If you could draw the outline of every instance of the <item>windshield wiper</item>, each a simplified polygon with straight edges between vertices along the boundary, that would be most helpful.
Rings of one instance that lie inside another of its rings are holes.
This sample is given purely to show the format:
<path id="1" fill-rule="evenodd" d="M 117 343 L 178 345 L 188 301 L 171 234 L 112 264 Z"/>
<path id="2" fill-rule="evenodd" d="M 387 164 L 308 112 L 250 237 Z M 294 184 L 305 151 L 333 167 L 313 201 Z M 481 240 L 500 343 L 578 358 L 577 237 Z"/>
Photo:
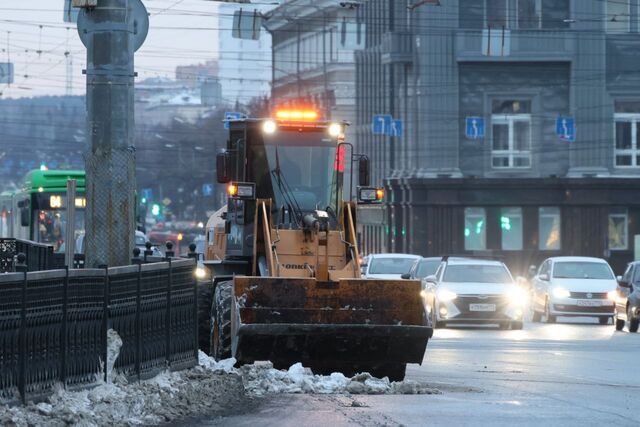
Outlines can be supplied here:
<path id="1" fill-rule="evenodd" d="M 271 173 L 276 180 L 277 184 L 286 204 L 294 211 L 294 218 L 296 226 L 300 226 L 300 221 L 302 217 L 302 210 L 295 197 L 291 188 L 288 184 L 284 175 L 281 170 L 279 159 L 278 149 L 276 146 L 275 148 L 276 168 L 271 171 Z"/>

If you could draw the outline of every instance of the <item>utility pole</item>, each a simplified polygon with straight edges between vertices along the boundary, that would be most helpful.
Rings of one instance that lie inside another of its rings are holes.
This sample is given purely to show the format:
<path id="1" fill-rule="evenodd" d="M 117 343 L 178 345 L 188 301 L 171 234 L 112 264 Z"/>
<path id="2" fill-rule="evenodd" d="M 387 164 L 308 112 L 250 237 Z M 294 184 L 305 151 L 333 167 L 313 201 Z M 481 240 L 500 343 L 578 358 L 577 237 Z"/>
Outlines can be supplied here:
<path id="1" fill-rule="evenodd" d="M 134 53 L 144 42 L 148 29 L 148 14 L 141 0 L 74 0 L 74 5 L 83 8 L 78 18 L 78 33 L 87 50 L 87 84 L 86 93 L 88 150 L 85 157 L 87 205 L 85 246 L 86 266 L 90 268 L 102 265 L 117 266 L 129 264 L 134 243 L 135 223 L 135 195 L 134 98 Z"/>

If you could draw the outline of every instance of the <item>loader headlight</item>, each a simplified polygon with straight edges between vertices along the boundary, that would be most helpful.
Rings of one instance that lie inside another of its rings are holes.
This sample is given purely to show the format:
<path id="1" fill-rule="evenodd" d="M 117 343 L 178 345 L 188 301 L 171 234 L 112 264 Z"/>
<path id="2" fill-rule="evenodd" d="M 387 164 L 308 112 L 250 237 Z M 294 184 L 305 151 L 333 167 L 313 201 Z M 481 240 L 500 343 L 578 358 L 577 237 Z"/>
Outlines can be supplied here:
<path id="1" fill-rule="evenodd" d="M 275 122 L 271 120 L 268 120 L 263 123 L 262 128 L 263 132 L 266 134 L 272 134 L 276 132 L 277 126 Z"/>
<path id="2" fill-rule="evenodd" d="M 519 287 L 514 287 L 508 291 L 507 296 L 510 304 L 519 306 L 523 306 L 527 303 L 528 297 L 527 292 L 523 289 Z"/>
<path id="3" fill-rule="evenodd" d="M 446 302 L 451 301 L 457 298 L 457 294 L 451 291 L 447 290 L 441 290 L 437 292 L 438 300 L 441 302 Z"/>
<path id="4" fill-rule="evenodd" d="M 207 276 L 207 272 L 205 268 L 203 267 L 197 267 L 195 271 L 195 274 L 196 278 L 201 279 L 205 279 Z"/>
<path id="5" fill-rule="evenodd" d="M 337 138 L 342 132 L 342 127 L 340 124 L 336 123 L 331 123 L 328 128 L 328 132 L 331 137 Z"/>
<path id="6" fill-rule="evenodd" d="M 552 293 L 555 298 L 569 298 L 570 296 L 570 292 L 567 290 L 563 288 L 558 288 L 553 288 Z"/>

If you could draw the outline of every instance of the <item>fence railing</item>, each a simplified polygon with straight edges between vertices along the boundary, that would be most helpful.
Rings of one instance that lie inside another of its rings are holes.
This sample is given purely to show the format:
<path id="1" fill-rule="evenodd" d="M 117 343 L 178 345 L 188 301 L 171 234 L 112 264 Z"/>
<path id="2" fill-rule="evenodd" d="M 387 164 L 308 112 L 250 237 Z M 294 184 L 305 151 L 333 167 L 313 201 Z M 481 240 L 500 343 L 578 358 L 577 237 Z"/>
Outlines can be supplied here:
<path id="1" fill-rule="evenodd" d="M 165 262 L 100 269 L 60 270 L 0 274 L 0 400 L 5 402 L 39 400 L 48 395 L 57 382 L 70 389 L 89 386 L 106 375 L 107 345 L 107 330 L 114 329 L 123 341 L 114 369 L 115 373 L 124 374 L 132 381 L 149 378 L 166 369 L 179 370 L 196 365 L 198 358 L 197 315 L 197 294 L 194 273 L 195 263 L 194 259 L 173 259 Z"/>
<path id="2" fill-rule="evenodd" d="M 17 255 L 22 254 L 25 256 L 24 263 L 28 271 L 33 271 L 50 270 L 64 267 L 64 254 L 58 254 L 54 253 L 52 245 L 45 244 L 27 240 L 12 238 L 0 238 L 0 273 L 16 271 Z"/>

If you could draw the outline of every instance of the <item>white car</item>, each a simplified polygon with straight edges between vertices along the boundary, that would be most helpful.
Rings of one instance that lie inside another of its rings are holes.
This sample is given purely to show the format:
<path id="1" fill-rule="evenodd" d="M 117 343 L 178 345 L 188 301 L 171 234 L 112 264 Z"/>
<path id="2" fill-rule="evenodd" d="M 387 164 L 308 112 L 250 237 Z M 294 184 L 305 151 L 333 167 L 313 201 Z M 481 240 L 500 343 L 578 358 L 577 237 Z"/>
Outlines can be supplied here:
<path id="1" fill-rule="evenodd" d="M 408 254 L 372 254 L 368 256 L 366 268 L 364 273 L 364 277 L 370 279 L 381 279 L 394 280 L 401 279 L 402 275 L 410 273 L 413 266 L 416 262 L 422 258 L 421 256 Z"/>
<path id="2" fill-rule="evenodd" d="M 581 316 L 598 317 L 600 324 L 607 324 L 614 314 L 614 302 L 617 283 L 614 273 L 608 263 L 604 259 L 585 257 L 553 257 L 544 261 L 533 280 L 532 293 L 532 320 L 539 322 L 545 316 L 547 323 L 554 323 L 558 316 Z"/>
<path id="3" fill-rule="evenodd" d="M 433 325 L 440 328 L 450 324 L 497 324 L 502 329 L 523 329 L 523 317 L 528 299 L 527 292 L 521 287 L 517 285 L 505 264 L 499 261 L 468 258 L 452 258 L 444 257 L 435 275 L 424 278 L 423 293 L 425 307 Z"/>

